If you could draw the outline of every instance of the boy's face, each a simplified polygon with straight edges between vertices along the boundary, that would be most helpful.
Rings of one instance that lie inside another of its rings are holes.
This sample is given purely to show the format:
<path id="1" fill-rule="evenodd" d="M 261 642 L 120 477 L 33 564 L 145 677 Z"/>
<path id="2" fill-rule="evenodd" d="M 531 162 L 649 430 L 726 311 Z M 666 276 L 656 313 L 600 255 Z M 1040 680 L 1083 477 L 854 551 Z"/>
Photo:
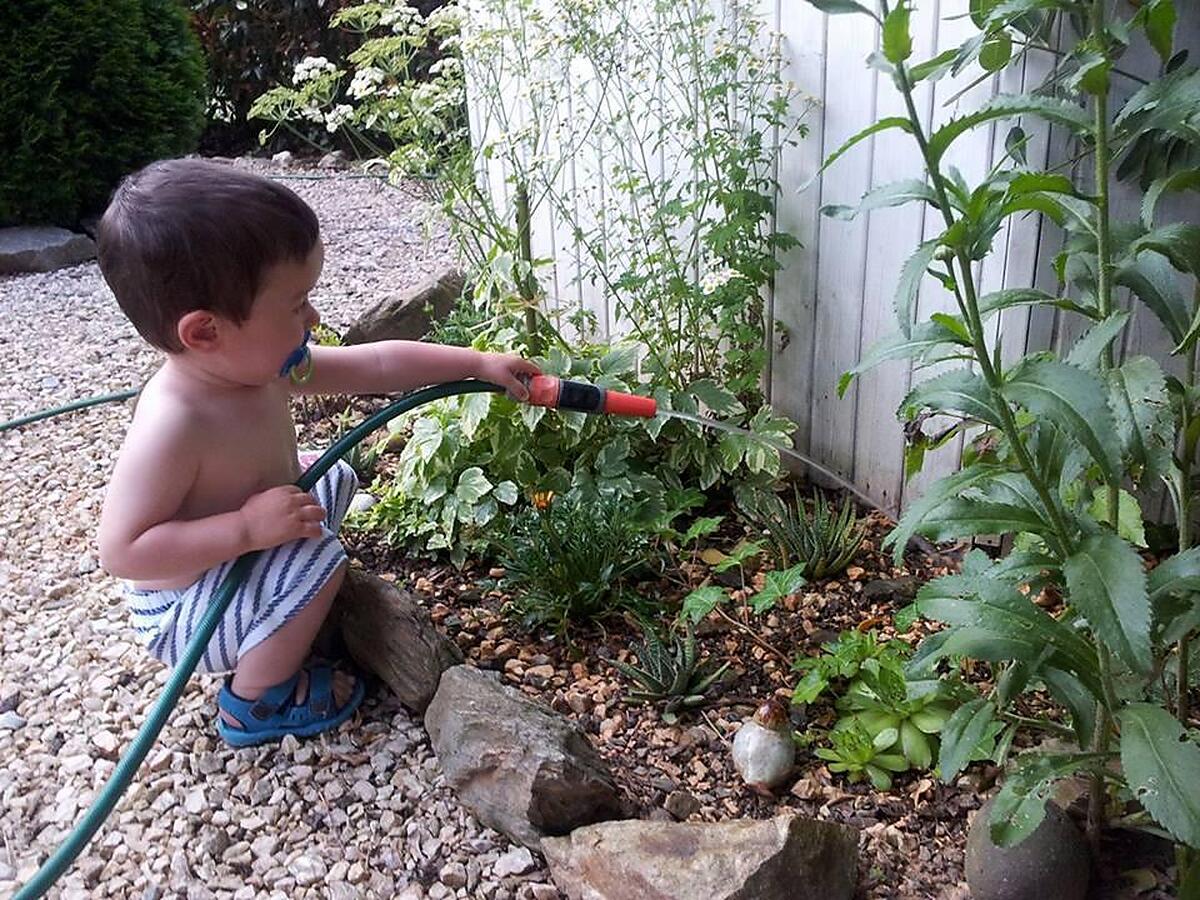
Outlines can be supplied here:
<path id="1" fill-rule="evenodd" d="M 280 262 L 268 268 L 247 320 L 227 331 L 227 348 L 230 360 L 236 360 L 244 378 L 251 383 L 267 383 L 278 377 L 285 360 L 303 343 L 306 331 L 318 324 L 321 318 L 308 300 L 308 295 L 318 281 L 323 265 L 324 252 L 322 243 L 318 241 L 304 262 Z"/>

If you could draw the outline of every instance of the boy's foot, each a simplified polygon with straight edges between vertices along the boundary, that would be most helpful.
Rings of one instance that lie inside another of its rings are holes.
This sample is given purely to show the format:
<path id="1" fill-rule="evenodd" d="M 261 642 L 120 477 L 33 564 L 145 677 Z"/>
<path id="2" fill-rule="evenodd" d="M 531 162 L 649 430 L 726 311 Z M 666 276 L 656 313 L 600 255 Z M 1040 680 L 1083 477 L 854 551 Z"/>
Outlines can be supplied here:
<path id="1" fill-rule="evenodd" d="M 222 687 L 218 697 L 219 719 L 216 727 L 221 737 L 232 746 L 243 747 L 281 739 L 284 735 L 310 736 L 335 728 L 347 719 L 360 704 L 364 694 L 364 681 L 355 677 L 347 697 L 342 682 L 344 675 L 325 664 L 309 663 L 288 680 L 267 690 L 256 700 L 240 698 L 231 691 L 229 678 Z M 338 681 L 335 692 L 335 675 Z"/>

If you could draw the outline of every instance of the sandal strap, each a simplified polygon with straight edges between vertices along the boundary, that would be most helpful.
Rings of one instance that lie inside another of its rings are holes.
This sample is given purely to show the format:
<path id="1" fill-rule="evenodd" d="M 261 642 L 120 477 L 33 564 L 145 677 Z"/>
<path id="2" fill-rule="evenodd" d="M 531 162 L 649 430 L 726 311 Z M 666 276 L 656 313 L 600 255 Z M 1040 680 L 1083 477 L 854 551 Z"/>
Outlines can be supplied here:
<path id="1" fill-rule="evenodd" d="M 275 715 L 281 710 L 295 703 L 295 694 L 298 684 L 300 673 L 298 672 L 287 680 L 266 690 L 250 707 L 248 711 L 249 715 L 260 721 L 264 721 Z"/>
<path id="2" fill-rule="evenodd" d="M 323 717 L 332 714 L 334 710 L 334 701 L 332 687 L 333 671 L 330 666 L 322 664 L 314 664 L 309 669 L 309 680 L 306 706 L 315 714 Z"/>

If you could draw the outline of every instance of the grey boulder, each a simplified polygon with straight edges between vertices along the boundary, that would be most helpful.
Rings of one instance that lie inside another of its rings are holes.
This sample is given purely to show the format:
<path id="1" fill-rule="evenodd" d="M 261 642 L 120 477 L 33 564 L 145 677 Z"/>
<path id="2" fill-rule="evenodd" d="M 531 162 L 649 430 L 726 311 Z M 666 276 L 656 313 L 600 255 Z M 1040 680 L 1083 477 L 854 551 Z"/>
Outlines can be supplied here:
<path id="1" fill-rule="evenodd" d="M 397 696 L 404 705 L 419 714 L 424 712 L 433 698 L 443 671 L 462 662 L 462 655 L 457 646 L 438 631 L 424 608 L 409 594 L 386 581 L 363 571 L 350 568 L 336 601 L 336 624 L 351 655 L 358 664 L 377 675 Z"/>
<path id="2" fill-rule="evenodd" d="M 96 254 L 95 244 L 89 237 L 56 227 L 43 226 L 29 227 L 21 226 L 0 229 L 0 274 L 11 274 L 25 272 L 46 272 L 81 263 L 94 258 Z"/>
<path id="3" fill-rule="evenodd" d="M 343 338 L 345 344 L 356 344 L 391 339 L 418 340 L 428 332 L 433 321 L 446 317 L 450 313 L 463 291 L 465 282 L 461 272 L 451 269 L 397 296 L 384 299 L 362 315 L 358 321 L 347 330 Z"/>
<path id="4" fill-rule="evenodd" d="M 569 837 L 543 839 L 542 848 L 555 883 L 573 900 L 811 900 L 850 900 L 857 878 L 858 834 L 854 828 L 787 815 L 768 820 L 738 820 L 716 823 L 686 823 L 635 821 L 608 822 L 576 829 Z"/>
<path id="5" fill-rule="evenodd" d="M 1000 848 L 991 841 L 989 819 L 994 798 L 986 802 L 977 813 L 970 828 L 966 849 L 966 876 L 973 900 L 1039 900 L 1050 897 L 1060 900 L 1082 900 L 1086 897 L 1090 872 L 1090 854 L 1084 837 L 1068 816 L 1057 805 L 1047 802 L 1045 819 L 1025 840 L 1011 848 Z"/>
<path id="6" fill-rule="evenodd" d="M 577 827 L 622 814 L 617 786 L 603 760 L 575 724 L 521 697 L 519 693 L 500 684 L 495 675 L 467 666 L 455 666 L 444 673 L 436 694 L 425 713 L 424 722 L 448 784 L 483 823 L 536 850 L 545 835 L 565 834 Z"/>

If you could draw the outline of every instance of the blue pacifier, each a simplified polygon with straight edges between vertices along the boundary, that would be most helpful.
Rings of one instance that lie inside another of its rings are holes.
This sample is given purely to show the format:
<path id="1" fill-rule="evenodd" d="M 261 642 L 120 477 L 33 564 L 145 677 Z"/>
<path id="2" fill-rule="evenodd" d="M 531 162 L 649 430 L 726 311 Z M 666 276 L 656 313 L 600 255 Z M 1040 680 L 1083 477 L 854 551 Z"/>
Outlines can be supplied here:
<path id="1" fill-rule="evenodd" d="M 281 377 L 286 376 L 295 384 L 302 384 L 308 381 L 312 374 L 313 368 L 310 351 L 307 345 L 311 337 L 311 330 L 306 330 L 302 343 L 291 352 L 284 362 L 279 373 Z"/>

